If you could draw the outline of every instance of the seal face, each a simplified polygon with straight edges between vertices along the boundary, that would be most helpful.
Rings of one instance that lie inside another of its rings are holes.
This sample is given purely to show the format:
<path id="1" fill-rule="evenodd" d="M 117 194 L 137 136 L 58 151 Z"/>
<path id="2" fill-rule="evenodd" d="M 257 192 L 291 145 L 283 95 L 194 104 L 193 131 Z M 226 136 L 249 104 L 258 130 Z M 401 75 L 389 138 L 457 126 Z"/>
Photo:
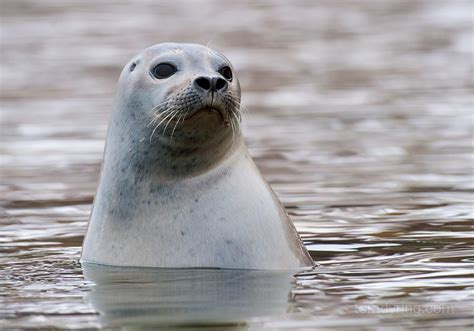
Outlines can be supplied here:
<path id="1" fill-rule="evenodd" d="M 122 71 L 110 120 L 99 185 L 84 242 L 81 261 L 120 266 L 175 267 L 210 267 L 252 269 L 288 269 L 313 265 L 311 259 L 283 208 L 249 156 L 240 131 L 240 86 L 231 63 L 220 53 L 202 45 L 165 43 L 149 47 L 129 62 Z"/>

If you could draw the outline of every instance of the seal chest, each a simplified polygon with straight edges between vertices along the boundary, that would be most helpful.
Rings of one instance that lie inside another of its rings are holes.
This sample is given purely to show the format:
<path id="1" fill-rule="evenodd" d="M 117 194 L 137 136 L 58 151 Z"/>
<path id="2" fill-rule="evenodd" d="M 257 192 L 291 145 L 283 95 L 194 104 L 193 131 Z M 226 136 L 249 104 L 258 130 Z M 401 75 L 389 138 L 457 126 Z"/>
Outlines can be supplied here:
<path id="1" fill-rule="evenodd" d="M 248 153 L 240 131 L 240 87 L 231 64 L 221 53 L 201 45 L 165 43 L 147 48 L 127 64 L 121 74 L 109 125 L 99 185 L 93 206 L 84 242 L 81 261 L 119 266 L 162 267 L 200 267 L 254 269 L 291 269 L 314 265 L 312 260 L 282 206 L 269 186 L 265 181 Z"/>

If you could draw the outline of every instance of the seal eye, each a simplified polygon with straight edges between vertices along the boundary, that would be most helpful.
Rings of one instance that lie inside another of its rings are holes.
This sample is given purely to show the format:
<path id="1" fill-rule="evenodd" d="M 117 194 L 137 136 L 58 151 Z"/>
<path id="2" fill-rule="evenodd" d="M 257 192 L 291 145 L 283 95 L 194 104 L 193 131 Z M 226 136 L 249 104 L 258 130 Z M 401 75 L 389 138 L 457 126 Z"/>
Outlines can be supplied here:
<path id="1" fill-rule="evenodd" d="M 156 78 L 160 79 L 164 79 L 169 77 L 176 73 L 177 69 L 174 65 L 167 63 L 160 63 L 153 68 L 152 73 Z"/>
<path id="2" fill-rule="evenodd" d="M 233 77 L 232 71 L 227 65 L 219 70 L 219 72 L 223 77 L 229 81 L 232 81 Z"/>

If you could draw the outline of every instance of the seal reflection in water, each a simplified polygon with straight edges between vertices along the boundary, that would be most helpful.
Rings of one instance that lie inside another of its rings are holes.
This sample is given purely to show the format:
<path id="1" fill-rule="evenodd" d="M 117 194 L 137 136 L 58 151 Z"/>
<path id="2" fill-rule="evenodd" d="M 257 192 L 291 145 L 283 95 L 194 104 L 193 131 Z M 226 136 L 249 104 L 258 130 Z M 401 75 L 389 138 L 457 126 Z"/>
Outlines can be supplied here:
<path id="1" fill-rule="evenodd" d="M 225 269 L 221 270 L 207 269 L 165 269 L 104 266 L 84 263 L 83 268 L 86 279 L 95 283 L 86 294 L 87 302 L 100 313 L 100 321 L 103 327 L 117 327 L 136 330 L 164 328 L 168 330 L 208 329 L 214 326 L 213 330 L 248 330 L 250 325 L 270 316 L 282 316 L 298 308 L 289 299 L 290 291 L 296 287 L 292 275 L 295 271 L 272 271 Z"/>
<path id="2" fill-rule="evenodd" d="M 121 74 L 109 125 L 99 185 L 84 242 L 81 261 L 119 266 L 164 267 L 198 267 L 277 270 L 311 266 L 313 262 L 285 211 L 255 165 L 246 148 L 240 130 L 240 87 L 231 64 L 221 53 L 201 45 L 165 43 L 147 48 L 127 64 Z"/>

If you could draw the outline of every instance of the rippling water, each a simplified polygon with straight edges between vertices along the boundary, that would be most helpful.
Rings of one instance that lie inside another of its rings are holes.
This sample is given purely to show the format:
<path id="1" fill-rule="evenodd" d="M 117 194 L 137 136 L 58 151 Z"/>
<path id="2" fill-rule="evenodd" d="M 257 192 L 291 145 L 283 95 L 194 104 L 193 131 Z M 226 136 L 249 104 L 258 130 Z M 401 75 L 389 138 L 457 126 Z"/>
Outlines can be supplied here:
<path id="1" fill-rule="evenodd" d="M 473 277 L 473 85 L 472 1 L 239 1 L 179 1 L 141 2 L 132 6 L 127 2 L 6 0 L 1 5 L 1 126 L 2 216 L 0 234 L 0 327 L 5 329 L 187 326 L 216 326 L 220 329 L 289 329 L 293 330 L 407 328 L 466 329 L 473 325 L 474 282 Z M 162 41 L 189 41 L 212 45 L 227 55 L 237 69 L 243 89 L 243 102 L 250 111 L 243 128 L 250 152 L 288 210 L 319 268 L 297 275 L 247 271 L 123 269 L 81 265 L 77 262 L 97 181 L 109 112 L 120 67 L 143 47 Z"/>

